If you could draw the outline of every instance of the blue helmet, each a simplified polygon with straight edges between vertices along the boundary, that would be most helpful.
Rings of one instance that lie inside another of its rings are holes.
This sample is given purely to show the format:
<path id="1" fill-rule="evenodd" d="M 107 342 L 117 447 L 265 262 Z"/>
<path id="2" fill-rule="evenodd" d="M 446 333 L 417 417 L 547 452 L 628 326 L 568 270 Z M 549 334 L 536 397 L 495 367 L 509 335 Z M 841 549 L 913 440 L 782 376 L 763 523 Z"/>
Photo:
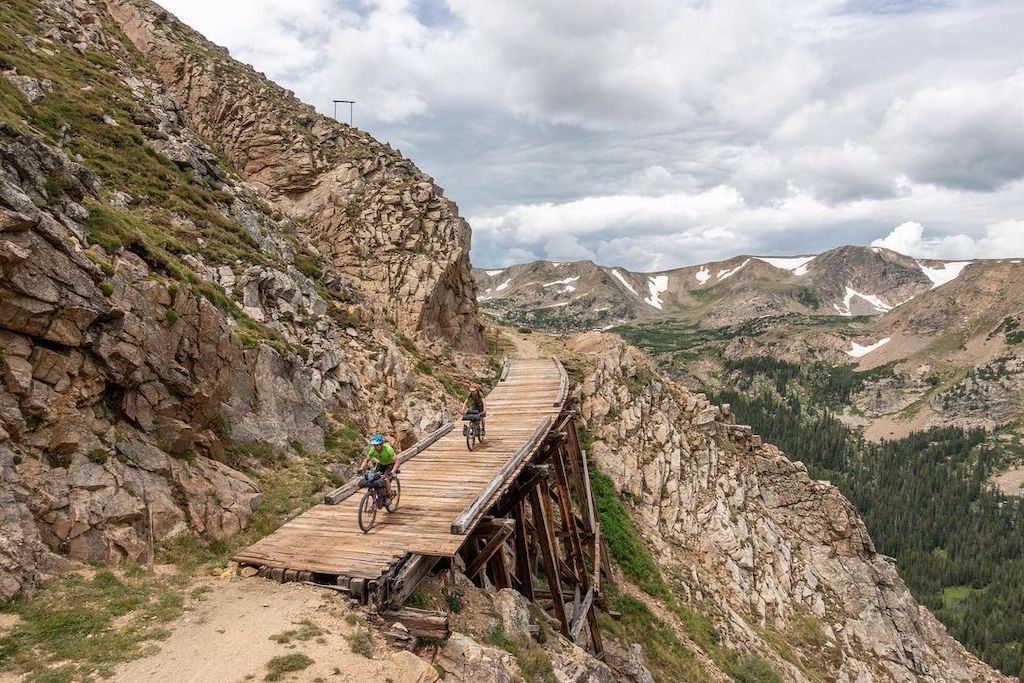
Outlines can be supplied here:
<path id="1" fill-rule="evenodd" d="M 375 446 L 383 445 L 385 440 L 381 434 L 376 434 L 369 441 L 370 445 Z"/>

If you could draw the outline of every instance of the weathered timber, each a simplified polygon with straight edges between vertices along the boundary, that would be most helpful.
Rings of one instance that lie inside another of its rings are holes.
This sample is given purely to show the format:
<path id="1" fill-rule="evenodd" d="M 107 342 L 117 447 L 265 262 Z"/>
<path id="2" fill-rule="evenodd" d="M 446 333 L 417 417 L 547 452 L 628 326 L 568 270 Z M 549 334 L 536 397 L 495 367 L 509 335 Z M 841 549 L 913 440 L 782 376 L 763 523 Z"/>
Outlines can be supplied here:
<path id="1" fill-rule="evenodd" d="M 446 613 L 409 608 L 388 609 L 380 613 L 381 618 L 390 623 L 401 623 L 411 636 L 419 638 L 428 638 L 436 640 L 443 640 L 448 638 L 450 634 L 449 618 Z"/>
<path id="2" fill-rule="evenodd" d="M 438 556 L 412 555 L 405 559 L 403 563 L 397 566 L 397 570 L 394 575 L 384 582 L 386 593 L 382 602 L 387 605 L 395 607 L 400 606 L 412 595 L 418 585 L 427 575 L 440 559 Z"/>
<path id="3" fill-rule="evenodd" d="M 433 444 L 453 429 L 455 423 L 450 421 L 417 442 L 411 447 L 400 452 L 397 456 L 401 464 L 407 462 Z M 357 491 L 361 475 L 359 475 L 325 495 L 324 504 L 335 505 L 346 499 Z"/>
<path id="4" fill-rule="evenodd" d="M 558 554 L 550 512 L 550 500 L 545 486 L 539 485 L 530 493 L 530 500 L 540 548 L 540 554 L 548 584 L 553 593 L 558 593 L 561 589 L 558 562 Z M 560 625 L 563 635 L 568 635 L 568 624 L 566 616 L 564 602 L 558 598 L 552 600 L 556 618 Z"/>
<path id="5" fill-rule="evenodd" d="M 515 562 L 515 573 L 520 585 L 520 591 L 529 601 L 535 601 L 534 593 L 533 576 L 531 568 L 530 557 L 523 499 L 519 499 L 512 508 L 512 512 L 516 527 L 514 534 Z"/>
<path id="6" fill-rule="evenodd" d="M 587 520 L 592 530 L 597 523 L 598 519 L 598 515 L 592 491 L 589 473 L 589 466 L 586 452 L 581 450 L 581 458 L 584 494 L 583 504 L 584 508 L 584 515 Z"/>
<path id="7" fill-rule="evenodd" d="M 480 551 L 467 567 L 464 573 L 470 580 L 482 569 L 495 553 L 499 552 L 504 543 L 511 535 L 516 527 L 513 519 L 504 519 L 500 520 L 492 520 L 488 527 L 493 529 L 491 537 Z"/>
<path id="8" fill-rule="evenodd" d="M 499 379 L 500 383 L 506 381 L 509 369 L 509 360 L 506 355 L 503 359 L 501 371 Z"/>
<path id="9" fill-rule="evenodd" d="M 507 483 L 510 476 L 538 446 L 540 441 L 550 428 L 553 419 L 549 414 L 536 429 L 533 435 L 505 464 L 470 505 L 465 508 L 451 524 L 451 534 L 464 534 L 472 525 L 474 521 L 501 487 Z"/>
<path id="10" fill-rule="evenodd" d="M 556 397 L 554 404 L 556 407 L 560 406 L 564 403 L 568 389 L 568 377 L 565 369 L 560 359 L 556 356 L 552 356 L 553 359 L 558 369 L 560 377 L 559 392 Z"/>

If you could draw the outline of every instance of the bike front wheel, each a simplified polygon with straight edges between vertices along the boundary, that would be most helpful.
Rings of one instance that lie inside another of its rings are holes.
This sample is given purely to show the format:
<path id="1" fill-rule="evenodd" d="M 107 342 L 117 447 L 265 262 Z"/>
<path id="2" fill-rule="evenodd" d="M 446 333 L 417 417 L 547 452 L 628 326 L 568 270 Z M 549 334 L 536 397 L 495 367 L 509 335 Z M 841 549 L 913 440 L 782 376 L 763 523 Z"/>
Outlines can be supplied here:
<path id="1" fill-rule="evenodd" d="M 466 443 L 468 451 L 473 451 L 475 447 L 475 435 L 471 429 L 466 436 Z"/>
<path id="2" fill-rule="evenodd" d="M 358 523 L 361 530 L 365 533 L 372 529 L 375 524 L 377 512 L 377 503 L 372 491 L 368 490 L 364 495 L 360 503 L 358 511 Z"/>
<path id="3" fill-rule="evenodd" d="M 401 486 L 400 481 L 396 478 L 394 478 L 391 483 L 391 488 L 392 496 L 386 501 L 385 506 L 388 512 L 391 513 L 395 512 L 398 508 L 401 492 Z"/>

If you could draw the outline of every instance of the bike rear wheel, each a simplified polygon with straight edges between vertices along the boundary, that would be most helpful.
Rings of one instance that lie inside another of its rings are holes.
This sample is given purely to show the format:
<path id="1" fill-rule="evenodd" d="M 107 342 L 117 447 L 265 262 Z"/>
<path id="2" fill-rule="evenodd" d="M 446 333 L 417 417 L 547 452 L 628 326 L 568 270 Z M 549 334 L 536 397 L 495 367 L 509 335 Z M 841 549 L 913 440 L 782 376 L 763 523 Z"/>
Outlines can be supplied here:
<path id="1" fill-rule="evenodd" d="M 475 447 L 475 438 L 476 440 L 475 430 L 471 427 L 467 432 L 466 439 L 466 443 L 468 451 L 473 451 Z"/>
<path id="2" fill-rule="evenodd" d="M 375 497 L 373 491 L 368 490 L 364 495 L 360 503 L 358 511 L 358 523 L 361 530 L 365 533 L 372 529 L 375 524 L 377 512 L 377 502 Z"/>
<path id="3" fill-rule="evenodd" d="M 392 496 L 386 501 L 385 506 L 388 512 L 391 513 L 395 512 L 398 508 L 401 492 L 401 485 L 399 480 L 396 476 L 391 482 L 391 488 Z"/>

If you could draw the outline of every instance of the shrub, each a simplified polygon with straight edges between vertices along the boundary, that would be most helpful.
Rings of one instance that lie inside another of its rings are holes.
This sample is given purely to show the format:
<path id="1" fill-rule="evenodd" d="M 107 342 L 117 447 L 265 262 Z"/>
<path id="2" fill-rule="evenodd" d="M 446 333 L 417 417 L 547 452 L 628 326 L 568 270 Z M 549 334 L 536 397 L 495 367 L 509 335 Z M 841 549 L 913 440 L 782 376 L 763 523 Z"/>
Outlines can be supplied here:
<path id="1" fill-rule="evenodd" d="M 464 606 L 461 595 L 454 593 L 450 593 L 446 595 L 446 603 L 450 612 L 457 614 L 461 612 Z"/>
<path id="2" fill-rule="evenodd" d="M 167 322 L 172 325 L 176 323 L 180 318 L 179 313 L 173 308 L 168 308 L 165 313 L 165 317 Z"/>
<path id="3" fill-rule="evenodd" d="M 782 683 L 779 675 L 765 659 L 752 654 L 742 654 L 728 659 L 725 668 L 727 673 L 739 683 Z"/>
<path id="4" fill-rule="evenodd" d="M 406 601 L 406 605 L 416 608 L 423 608 L 427 606 L 429 602 L 429 596 L 425 590 L 421 589 L 416 589 Z"/>
<path id="5" fill-rule="evenodd" d="M 104 281 L 99 284 L 99 288 L 102 294 L 106 297 L 111 297 L 114 291 L 114 287 L 112 283 L 108 281 Z"/>
<path id="6" fill-rule="evenodd" d="M 306 655 L 299 653 L 276 657 L 270 660 L 267 664 L 268 673 L 264 680 L 267 681 L 281 681 L 285 674 L 303 670 L 314 664 L 314 660 Z"/>

